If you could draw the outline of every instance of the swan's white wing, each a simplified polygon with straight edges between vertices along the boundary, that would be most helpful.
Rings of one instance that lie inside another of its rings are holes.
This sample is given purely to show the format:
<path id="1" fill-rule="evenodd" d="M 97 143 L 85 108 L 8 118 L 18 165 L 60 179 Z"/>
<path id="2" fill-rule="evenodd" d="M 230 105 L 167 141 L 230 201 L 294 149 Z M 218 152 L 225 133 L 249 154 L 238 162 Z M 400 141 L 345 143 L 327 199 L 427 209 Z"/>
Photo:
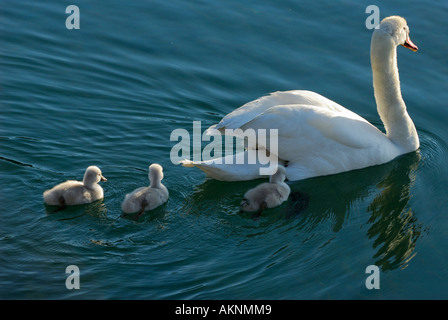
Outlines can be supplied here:
<path id="1" fill-rule="evenodd" d="M 385 135 L 375 127 L 361 117 L 346 109 L 338 111 L 306 105 L 280 105 L 268 109 L 264 112 L 245 124 L 241 128 L 243 131 L 249 128 L 256 130 L 261 129 L 277 129 L 278 133 L 279 147 L 283 142 L 287 142 L 288 146 L 284 153 L 290 153 L 297 154 L 301 152 L 312 153 L 328 153 L 328 151 L 321 148 L 331 145 L 335 149 L 341 146 L 354 149 L 368 149 L 385 140 Z M 258 144 L 264 147 L 269 147 L 263 144 L 263 141 L 257 141 Z M 290 159 L 284 158 L 280 156 L 283 159 L 288 160 Z"/>
<path id="2" fill-rule="evenodd" d="M 282 105 L 289 105 L 293 104 L 302 105 L 308 105 L 327 110 L 338 112 L 351 112 L 333 101 L 311 91 L 301 90 L 293 90 L 289 91 L 275 92 L 250 102 L 249 102 L 225 116 L 219 123 L 209 128 L 206 132 L 206 134 L 211 134 L 213 129 L 217 129 L 222 131 L 225 129 L 236 129 L 241 127 L 248 122 L 252 120 L 267 110 L 275 106 Z"/>
<path id="3" fill-rule="evenodd" d="M 300 180 L 308 177 L 332 174 L 379 164 L 396 156 L 396 148 L 381 131 L 360 117 L 355 117 L 344 115 L 344 113 L 331 111 L 327 109 L 320 109 L 305 105 L 288 105 L 272 107 L 242 127 L 243 131 L 251 128 L 258 132 L 259 129 L 266 129 L 268 136 L 265 142 L 258 137 L 257 144 L 275 153 L 275 149 L 270 145 L 269 129 L 278 129 L 277 155 L 280 161 L 288 161 L 287 176 L 289 180 Z"/>

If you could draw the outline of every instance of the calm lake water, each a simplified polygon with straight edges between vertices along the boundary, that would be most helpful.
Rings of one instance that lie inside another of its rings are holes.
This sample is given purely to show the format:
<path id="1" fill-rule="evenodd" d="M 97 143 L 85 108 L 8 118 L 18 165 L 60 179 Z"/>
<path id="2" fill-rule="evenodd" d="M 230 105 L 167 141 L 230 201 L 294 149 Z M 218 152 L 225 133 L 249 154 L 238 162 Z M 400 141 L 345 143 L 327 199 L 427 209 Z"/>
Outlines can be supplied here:
<path id="1" fill-rule="evenodd" d="M 0 10 L 0 184 L 0 299 L 448 299 L 448 214 L 447 210 L 448 110 L 448 1 L 311 1 L 273 0 L 221 1 L 153 0 L 93 2 L 75 1 L 80 11 L 80 29 L 66 29 L 68 1 L 3 1 Z M 369 53 L 372 30 L 367 30 L 365 9 L 370 3 L 379 6 L 381 18 L 396 14 L 406 17 L 418 52 L 397 48 L 403 96 L 420 135 L 421 149 L 382 166 L 290 183 L 293 194 L 281 207 L 265 211 L 260 218 L 238 212 L 243 193 L 264 180 L 244 182 L 222 182 L 206 178 L 202 171 L 171 164 L 169 154 L 176 141 L 170 141 L 170 133 L 179 127 L 192 132 L 193 121 L 201 121 L 202 131 L 244 103 L 274 91 L 298 89 L 313 90 L 351 109 L 382 129 L 373 96 Z M 108 181 L 102 183 L 106 198 L 89 205 L 72 207 L 57 212 L 43 203 L 42 191 L 68 179 L 81 179 L 88 165 L 99 165 Z M 148 184 L 147 168 L 153 162 L 163 165 L 170 198 L 165 205 L 137 220 L 122 216 L 120 205 L 126 193 Z M 80 271 L 80 290 L 66 289 L 68 265 L 76 265 Z M 380 289 L 366 289 L 368 265 L 378 265 L 380 272 Z"/>

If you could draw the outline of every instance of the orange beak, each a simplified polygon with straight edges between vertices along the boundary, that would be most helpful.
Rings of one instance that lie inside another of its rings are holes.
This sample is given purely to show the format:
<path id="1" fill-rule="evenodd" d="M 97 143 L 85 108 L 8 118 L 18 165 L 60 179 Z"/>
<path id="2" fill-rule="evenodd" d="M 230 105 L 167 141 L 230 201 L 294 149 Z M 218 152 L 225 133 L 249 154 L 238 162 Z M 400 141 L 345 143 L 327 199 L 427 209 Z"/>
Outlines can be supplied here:
<path id="1" fill-rule="evenodd" d="M 409 49 L 415 52 L 418 50 L 418 47 L 410 40 L 409 36 L 408 36 L 404 44 L 401 45 L 404 46 L 404 47 Z"/>

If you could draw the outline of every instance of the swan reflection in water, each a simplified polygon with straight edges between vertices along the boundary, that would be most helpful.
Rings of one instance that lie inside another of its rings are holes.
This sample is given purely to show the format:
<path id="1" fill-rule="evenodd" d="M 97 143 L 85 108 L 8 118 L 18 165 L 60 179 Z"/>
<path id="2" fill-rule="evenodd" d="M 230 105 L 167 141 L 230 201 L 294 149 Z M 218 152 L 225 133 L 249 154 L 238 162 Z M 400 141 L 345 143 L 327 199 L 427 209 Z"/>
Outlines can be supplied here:
<path id="1" fill-rule="evenodd" d="M 68 206 L 64 208 L 57 208 L 59 207 L 45 205 L 46 214 L 49 216 L 57 216 L 56 219 L 61 221 L 66 220 L 70 220 L 79 218 L 87 215 L 88 216 L 104 219 L 108 219 L 108 214 L 107 216 L 108 209 L 104 201 L 104 198 L 103 198 L 89 204 L 85 204 L 72 206 Z"/>
<path id="2" fill-rule="evenodd" d="M 417 170 L 421 157 L 420 152 L 416 151 L 402 156 L 391 162 L 386 164 L 333 176 L 316 179 L 312 184 L 316 184 L 308 196 L 310 200 L 307 223 L 312 223 L 314 227 L 332 217 L 334 222 L 333 227 L 334 232 L 340 231 L 345 224 L 352 224 L 358 221 L 357 216 L 362 215 L 365 209 L 369 218 L 361 227 L 367 227 L 366 236 L 373 241 L 374 256 L 375 264 L 383 271 L 406 267 L 408 262 L 415 256 L 415 245 L 424 230 L 422 223 L 419 223 L 410 203 L 411 195 L 411 189 L 415 182 L 417 175 Z M 354 216 L 352 221 L 348 221 L 349 215 Z M 304 185 L 297 185 L 303 191 Z"/>
<path id="3" fill-rule="evenodd" d="M 393 167 L 389 174 L 382 179 L 376 186 L 381 191 L 373 200 L 367 209 L 371 214 L 368 222 L 370 226 L 367 233 L 368 237 L 374 240 L 373 246 L 377 251 L 374 257 L 376 260 L 376 265 L 381 266 L 382 270 L 391 270 L 400 267 L 405 268 L 407 264 L 415 255 L 415 249 L 417 240 L 421 235 L 424 230 L 423 224 L 419 222 L 409 202 L 411 198 L 411 189 L 415 182 L 417 174 L 417 169 L 420 158 L 420 152 L 415 152 L 401 158 L 397 165 Z"/>
<path id="4" fill-rule="evenodd" d="M 286 203 L 279 207 L 266 211 L 256 223 L 259 229 L 266 228 L 270 232 L 275 228 L 298 229 L 300 233 L 315 234 L 331 224 L 329 232 L 336 233 L 349 225 L 359 224 L 363 229 L 367 228 L 366 235 L 368 239 L 373 241 L 374 257 L 375 264 L 383 271 L 406 267 L 415 254 L 416 243 L 424 230 L 422 223 L 419 223 L 410 203 L 412 187 L 416 179 L 418 166 L 421 158 L 420 150 L 402 156 L 386 164 L 334 175 L 309 179 L 291 183 L 291 194 Z M 188 214 L 215 216 L 217 212 L 228 214 L 228 218 L 236 216 L 253 220 L 253 215 L 239 212 L 239 203 L 245 191 L 261 182 L 260 180 L 241 182 L 224 182 L 208 178 L 201 184 L 196 186 L 192 194 L 186 196 L 182 211 Z M 248 237 L 254 232 L 254 226 L 247 227 Z M 228 225 L 233 225 L 239 221 L 231 221 Z M 215 219 L 223 220 L 227 219 L 221 216 Z M 239 236 L 242 229 L 238 228 Z"/>

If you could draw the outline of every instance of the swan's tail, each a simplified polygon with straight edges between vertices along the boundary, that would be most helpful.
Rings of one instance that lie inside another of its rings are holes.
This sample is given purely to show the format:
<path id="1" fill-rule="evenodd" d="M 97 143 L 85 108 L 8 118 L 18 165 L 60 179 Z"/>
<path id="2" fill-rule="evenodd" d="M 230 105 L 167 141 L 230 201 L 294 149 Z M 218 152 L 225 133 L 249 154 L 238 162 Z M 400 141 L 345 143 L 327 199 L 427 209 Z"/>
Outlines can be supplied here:
<path id="1" fill-rule="evenodd" d="M 226 181 L 240 181 L 253 180 L 269 176 L 264 174 L 262 169 L 266 169 L 272 164 L 261 164 L 257 161 L 254 163 L 248 161 L 248 151 L 243 151 L 245 152 L 205 161 L 199 161 L 183 160 L 179 162 L 185 167 L 196 167 L 205 172 L 208 176 L 217 180 Z M 276 162 L 274 166 L 278 166 Z"/>

